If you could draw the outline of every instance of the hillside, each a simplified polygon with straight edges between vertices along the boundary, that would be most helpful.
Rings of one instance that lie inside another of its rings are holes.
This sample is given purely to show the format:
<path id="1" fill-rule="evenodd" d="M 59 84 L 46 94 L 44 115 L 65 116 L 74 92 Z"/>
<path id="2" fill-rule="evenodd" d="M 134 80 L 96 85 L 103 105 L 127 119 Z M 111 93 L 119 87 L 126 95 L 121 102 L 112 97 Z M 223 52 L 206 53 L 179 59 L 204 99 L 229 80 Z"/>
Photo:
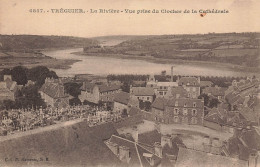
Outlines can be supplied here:
<path id="1" fill-rule="evenodd" d="M 109 139 L 112 134 L 117 134 L 117 133 L 112 124 L 108 123 L 93 127 L 88 127 L 86 122 L 80 122 L 75 124 L 67 126 L 56 128 L 52 130 L 44 131 L 37 133 L 33 133 L 30 135 L 25 135 L 20 137 L 2 141 L 0 139 L 0 165 L 7 166 L 27 165 L 36 166 L 99 166 L 111 166 L 111 162 L 116 166 L 120 166 L 120 162 L 107 147 L 104 143 L 104 140 Z M 21 161 L 23 158 L 28 159 L 38 159 L 42 158 L 44 160 L 39 162 L 31 161 Z M 20 161 L 13 161 L 10 159 L 18 158 Z M 8 158 L 7 162 L 5 162 L 5 158 Z M 48 158 L 48 161 L 45 159 Z"/>
<path id="2" fill-rule="evenodd" d="M 75 37 L 65 36 L 50 36 L 30 35 L 0 35 L 0 51 L 28 51 L 38 49 L 60 48 L 65 48 L 82 47 L 91 45 L 97 43 L 97 41 L 92 39 Z"/>
<path id="3" fill-rule="evenodd" d="M 6 68 L 11 68 L 18 65 L 29 67 L 29 68 L 37 66 L 46 66 L 50 68 L 61 69 L 65 69 L 69 68 L 74 63 L 78 60 L 62 59 L 54 59 L 43 54 L 39 51 L 46 49 L 61 49 L 85 47 L 95 45 L 99 42 L 93 39 L 75 37 L 63 36 L 50 36 L 28 35 L 0 35 L 0 70 Z"/>
<path id="4" fill-rule="evenodd" d="M 260 40 L 260 33 L 225 33 L 221 34 L 211 33 L 210 34 L 178 35 L 169 35 L 147 36 L 143 36 L 139 37 L 137 36 L 133 38 L 127 37 L 127 40 L 115 46 L 106 47 L 100 48 L 93 48 L 89 47 L 84 49 L 86 54 L 95 54 L 99 53 L 104 55 L 115 54 L 120 54 L 126 56 L 133 57 L 133 56 L 148 60 L 153 58 L 157 58 L 162 60 L 167 59 L 172 60 L 191 61 L 212 62 L 232 64 L 250 68 L 259 68 L 260 56 L 259 48 Z"/>

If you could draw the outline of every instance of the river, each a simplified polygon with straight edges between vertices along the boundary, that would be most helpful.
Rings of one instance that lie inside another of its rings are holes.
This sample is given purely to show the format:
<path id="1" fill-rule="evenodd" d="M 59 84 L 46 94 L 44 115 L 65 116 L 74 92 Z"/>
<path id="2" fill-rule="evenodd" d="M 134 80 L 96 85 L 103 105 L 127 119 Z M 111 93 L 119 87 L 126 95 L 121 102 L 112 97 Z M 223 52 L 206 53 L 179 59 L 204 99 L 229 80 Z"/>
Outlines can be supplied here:
<path id="1" fill-rule="evenodd" d="M 71 54 L 73 52 L 78 52 L 83 50 L 82 48 L 70 49 L 50 51 L 44 51 L 43 53 L 48 56 L 58 59 L 71 59 L 82 60 L 75 63 L 68 69 L 52 69 L 60 76 L 64 77 L 69 76 L 73 76 L 76 74 L 92 74 L 97 75 L 120 74 L 158 74 L 165 69 L 169 75 L 170 71 L 172 65 L 174 65 L 174 75 L 178 75 L 209 76 L 246 76 L 248 73 L 239 72 L 228 69 L 219 68 L 200 65 L 167 64 L 163 64 L 145 61 L 146 60 L 128 59 L 124 59 L 108 57 L 88 56 L 79 55 Z"/>

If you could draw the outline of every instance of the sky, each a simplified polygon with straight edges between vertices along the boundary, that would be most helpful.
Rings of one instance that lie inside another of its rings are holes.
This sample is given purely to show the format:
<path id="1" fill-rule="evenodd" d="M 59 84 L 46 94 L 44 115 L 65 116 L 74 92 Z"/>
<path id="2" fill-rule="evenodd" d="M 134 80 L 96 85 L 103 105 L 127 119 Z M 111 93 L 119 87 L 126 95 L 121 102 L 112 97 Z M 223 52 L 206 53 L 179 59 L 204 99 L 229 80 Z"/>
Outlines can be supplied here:
<path id="1" fill-rule="evenodd" d="M 173 34 L 193 34 L 200 33 L 202 34 L 212 32 L 218 33 L 229 32 L 260 32 L 260 0 L 0 0 L 0 34 L 21 34 L 44 35 L 59 35 L 70 36 L 89 37 L 113 35 L 150 35 Z M 198 13 L 192 14 L 183 13 L 179 14 L 164 14 L 160 13 L 156 14 L 129 14 L 125 13 L 115 14 L 104 14 L 76 13 L 72 14 L 47 12 L 48 10 L 61 8 L 66 9 L 81 9 L 88 11 L 91 9 L 115 9 L 122 10 L 126 9 L 139 10 L 143 9 L 150 10 L 154 9 L 183 10 L 217 9 L 222 10 L 226 9 L 230 12 L 226 14 L 207 14 L 202 18 Z M 43 9 L 46 13 L 30 13 L 29 9 Z"/>

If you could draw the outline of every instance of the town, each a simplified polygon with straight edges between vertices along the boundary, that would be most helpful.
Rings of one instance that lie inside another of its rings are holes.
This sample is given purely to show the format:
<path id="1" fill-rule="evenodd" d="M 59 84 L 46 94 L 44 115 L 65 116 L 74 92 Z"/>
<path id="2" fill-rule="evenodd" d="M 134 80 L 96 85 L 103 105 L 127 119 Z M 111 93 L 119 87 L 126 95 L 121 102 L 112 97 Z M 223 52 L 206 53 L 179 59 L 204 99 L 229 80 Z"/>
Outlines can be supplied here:
<path id="1" fill-rule="evenodd" d="M 259 80 L 256 76 L 240 77 L 216 77 L 194 76 L 182 76 L 174 74 L 174 65 L 169 76 L 164 70 L 160 74 L 148 75 L 109 75 L 105 77 L 88 75 L 77 75 L 73 77 L 59 77 L 52 71 L 45 67 L 35 67 L 30 69 L 20 66 L 10 69 L 6 69 L 0 72 L 2 79 L 0 86 L 0 141 L 13 136 L 18 137 L 30 132 L 34 134 L 41 133 L 47 129 L 57 129 L 66 124 L 76 124 L 83 121 L 90 130 L 99 129 L 98 136 L 105 132 L 102 137 L 103 149 L 121 166 L 189 166 L 193 164 L 197 166 L 215 166 L 241 166 L 256 167 L 260 165 L 260 142 Z M 106 128 L 112 128 L 111 133 Z"/>

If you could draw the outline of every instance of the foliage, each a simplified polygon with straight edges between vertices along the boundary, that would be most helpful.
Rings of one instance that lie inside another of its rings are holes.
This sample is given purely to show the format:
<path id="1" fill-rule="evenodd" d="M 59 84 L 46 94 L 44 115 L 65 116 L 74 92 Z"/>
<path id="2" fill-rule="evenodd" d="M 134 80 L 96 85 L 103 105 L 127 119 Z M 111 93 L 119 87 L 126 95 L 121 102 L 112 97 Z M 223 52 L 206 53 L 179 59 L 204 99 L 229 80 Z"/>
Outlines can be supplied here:
<path id="1" fill-rule="evenodd" d="M 58 78 L 57 74 L 53 71 L 49 70 L 47 67 L 43 66 L 39 66 L 29 69 L 25 67 L 19 66 L 17 66 L 12 69 L 3 69 L 0 73 L 0 79 L 3 80 L 3 76 L 6 75 L 11 75 L 14 82 L 15 81 L 16 81 L 18 85 L 25 85 L 28 81 L 29 80 L 35 81 L 37 86 L 40 87 L 44 84 L 46 77 L 58 79 L 56 78 Z"/>
<path id="2" fill-rule="evenodd" d="M 26 72 L 28 69 L 24 67 L 20 66 L 18 66 L 14 67 L 11 71 L 12 79 L 17 82 L 18 85 L 25 85 L 27 82 L 27 77 Z"/>
<path id="3" fill-rule="evenodd" d="M 80 87 L 83 85 L 73 82 L 67 82 L 69 83 L 65 83 L 64 86 L 65 92 L 76 98 L 77 96 L 78 98 L 78 96 L 81 92 Z"/>
<path id="4" fill-rule="evenodd" d="M 34 67 L 28 70 L 27 74 L 28 78 L 28 80 L 31 80 L 36 82 L 35 84 L 39 87 L 41 87 L 44 83 L 46 78 L 53 78 L 57 79 L 58 78 L 57 74 L 53 71 L 49 70 L 47 67 L 43 66 L 36 66 L 38 67 Z"/>
<path id="5" fill-rule="evenodd" d="M 140 100 L 139 102 L 139 106 L 141 110 L 150 111 L 151 107 L 151 102 L 147 101 L 143 102 L 145 101 Z"/>
<path id="6" fill-rule="evenodd" d="M 81 101 L 76 97 L 73 98 L 69 100 L 69 105 L 81 105 Z"/>
<path id="7" fill-rule="evenodd" d="M 16 98 L 15 101 L 8 100 L 4 100 L 3 103 L 4 108 L 9 109 L 27 108 L 39 108 L 41 105 L 44 109 L 46 106 L 46 105 L 44 101 L 42 100 L 40 95 L 38 92 L 38 88 L 35 86 L 26 86 L 28 87 L 23 87 L 19 94 Z"/>
<path id="8" fill-rule="evenodd" d="M 205 94 L 201 94 L 198 98 L 200 99 L 204 99 L 204 105 L 210 108 L 212 108 L 217 107 L 219 103 L 220 103 L 218 99 L 211 96 L 209 96 Z"/>

